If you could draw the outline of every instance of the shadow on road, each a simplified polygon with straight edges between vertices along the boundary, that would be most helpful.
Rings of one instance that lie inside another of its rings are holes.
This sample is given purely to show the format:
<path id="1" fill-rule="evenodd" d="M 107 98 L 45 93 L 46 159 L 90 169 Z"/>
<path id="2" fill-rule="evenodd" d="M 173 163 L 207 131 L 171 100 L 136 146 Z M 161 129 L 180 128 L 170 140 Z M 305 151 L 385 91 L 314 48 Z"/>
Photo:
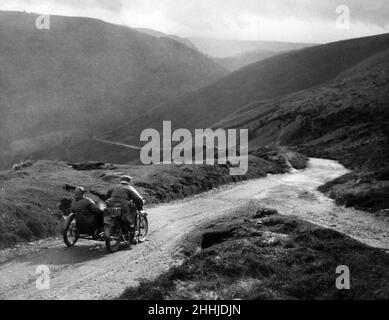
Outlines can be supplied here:
<path id="1" fill-rule="evenodd" d="M 18 260 L 23 263 L 24 262 L 35 265 L 65 265 L 82 263 L 103 258 L 109 254 L 103 244 L 81 244 L 74 247 L 70 248 L 65 247 L 64 245 L 46 249 L 40 251 L 35 254 L 31 254 L 24 256 L 20 257 Z"/>

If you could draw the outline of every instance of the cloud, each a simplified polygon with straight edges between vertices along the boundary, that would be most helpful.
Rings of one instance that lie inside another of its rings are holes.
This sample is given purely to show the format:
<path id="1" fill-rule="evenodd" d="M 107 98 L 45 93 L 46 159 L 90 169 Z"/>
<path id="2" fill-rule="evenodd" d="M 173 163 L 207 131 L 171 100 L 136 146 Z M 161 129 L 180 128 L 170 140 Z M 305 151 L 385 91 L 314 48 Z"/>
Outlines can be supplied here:
<path id="1" fill-rule="evenodd" d="M 303 42 L 325 42 L 380 33 L 389 32 L 389 9 L 388 0 L 328 0 L 324 1 L 312 0 L 49 0 L 2 0 L 0 4 L 0 10 L 23 10 L 55 14 L 88 16 L 115 23 L 138 27 L 147 27 L 184 36 L 204 36 L 230 39 L 298 41 Z M 340 5 L 346 5 L 350 8 L 351 18 L 351 27 L 347 30 L 340 30 L 336 28 L 336 8 Z"/>
<path id="2" fill-rule="evenodd" d="M 55 14 L 69 16 L 86 16 L 114 22 L 116 16 L 123 8 L 123 0 L 42 0 L 2 0 L 0 3 L 0 10 L 32 12 L 46 14 Z"/>

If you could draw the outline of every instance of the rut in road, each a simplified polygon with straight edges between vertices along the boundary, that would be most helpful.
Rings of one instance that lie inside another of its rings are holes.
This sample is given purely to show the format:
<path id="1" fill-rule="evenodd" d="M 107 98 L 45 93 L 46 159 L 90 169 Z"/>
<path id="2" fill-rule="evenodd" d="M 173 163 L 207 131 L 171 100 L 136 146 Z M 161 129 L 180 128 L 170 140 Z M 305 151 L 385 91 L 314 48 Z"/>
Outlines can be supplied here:
<path id="1" fill-rule="evenodd" d="M 360 211 L 338 207 L 334 202 L 316 191 L 317 187 L 348 172 L 344 167 L 332 160 L 311 159 L 307 169 L 283 175 L 275 175 L 230 186 L 180 201 L 158 206 L 150 210 L 150 231 L 149 241 L 141 245 L 113 254 L 107 254 L 102 243 L 81 242 L 74 248 L 66 249 L 61 240 L 47 240 L 17 249 L 24 254 L 7 261 L 5 259 L 12 257 L 10 252 L 0 252 L 0 258 L 4 261 L 0 266 L 0 299 L 107 299 L 117 297 L 129 286 L 138 284 L 141 278 L 151 279 L 168 270 L 171 266 L 181 263 L 181 258 L 177 253 L 181 239 L 200 224 L 228 214 L 252 201 L 258 201 L 259 205 L 275 208 L 282 214 L 296 216 L 320 225 L 338 230 L 372 246 L 389 249 L 389 222 Z M 38 265 L 47 265 L 50 270 L 50 290 L 36 290 L 36 280 L 38 276 L 35 272 Z"/>

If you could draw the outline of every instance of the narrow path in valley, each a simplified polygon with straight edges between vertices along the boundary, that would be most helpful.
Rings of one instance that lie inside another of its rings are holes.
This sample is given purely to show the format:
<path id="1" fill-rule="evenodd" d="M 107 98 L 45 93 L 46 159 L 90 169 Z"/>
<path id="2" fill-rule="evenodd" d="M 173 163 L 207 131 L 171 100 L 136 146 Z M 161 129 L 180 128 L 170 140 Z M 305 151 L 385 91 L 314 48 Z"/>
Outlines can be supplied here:
<path id="1" fill-rule="evenodd" d="M 334 202 L 316 191 L 317 187 L 346 173 L 346 169 L 334 161 L 317 159 L 311 159 L 309 167 L 305 170 L 249 181 L 233 186 L 224 187 L 214 191 L 180 201 L 158 206 L 150 210 L 150 235 L 147 243 L 113 254 L 107 254 L 103 244 L 85 241 L 81 242 L 74 248 L 67 249 L 59 238 L 54 241 L 44 240 L 19 249 L 23 254 L 7 261 L 7 251 L 0 254 L 0 278 L 0 299 L 106 299 L 119 296 L 126 287 L 138 284 L 141 278 L 151 279 L 168 270 L 172 265 L 179 264 L 181 257 L 176 254 L 181 239 L 200 224 L 228 214 L 251 201 L 258 201 L 258 205 L 275 208 L 284 215 L 293 215 L 326 227 L 335 229 L 369 245 L 389 250 L 389 222 L 366 213 L 337 206 Z M 36 269 L 37 265 L 47 265 L 50 270 L 50 290 L 36 290 Z"/>
<path id="2" fill-rule="evenodd" d="M 93 139 L 98 142 L 105 143 L 103 144 L 108 144 L 122 147 L 127 148 L 134 150 L 141 150 L 141 148 L 133 145 L 123 144 L 125 143 L 113 142 L 108 140 L 102 139 L 95 137 Z"/>

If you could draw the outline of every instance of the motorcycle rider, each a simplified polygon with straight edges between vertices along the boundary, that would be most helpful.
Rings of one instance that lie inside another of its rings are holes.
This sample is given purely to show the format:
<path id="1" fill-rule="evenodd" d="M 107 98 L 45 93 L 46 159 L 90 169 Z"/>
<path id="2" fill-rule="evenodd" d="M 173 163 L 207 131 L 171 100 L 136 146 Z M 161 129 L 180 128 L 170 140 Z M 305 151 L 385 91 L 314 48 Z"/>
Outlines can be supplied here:
<path id="1" fill-rule="evenodd" d="M 120 184 L 116 186 L 108 192 L 107 197 L 108 199 L 106 203 L 108 207 L 113 206 L 119 204 L 123 208 L 125 217 L 127 217 L 130 226 L 131 236 L 132 237 L 131 242 L 134 242 L 135 219 L 136 217 L 137 211 L 143 211 L 144 201 L 142 197 L 135 188 L 130 185 L 132 181 L 132 177 L 128 176 L 122 176 L 120 179 Z"/>
<path id="2" fill-rule="evenodd" d="M 97 228 L 96 232 L 104 225 L 104 221 L 103 212 L 99 208 L 95 202 L 91 199 L 85 196 L 87 191 L 82 187 L 77 187 L 74 192 L 74 200 L 71 206 L 71 212 L 74 212 L 78 217 L 82 224 L 86 225 L 86 226 L 95 224 L 90 222 L 93 220 L 97 222 Z M 97 234 L 93 235 L 97 237 Z"/>

